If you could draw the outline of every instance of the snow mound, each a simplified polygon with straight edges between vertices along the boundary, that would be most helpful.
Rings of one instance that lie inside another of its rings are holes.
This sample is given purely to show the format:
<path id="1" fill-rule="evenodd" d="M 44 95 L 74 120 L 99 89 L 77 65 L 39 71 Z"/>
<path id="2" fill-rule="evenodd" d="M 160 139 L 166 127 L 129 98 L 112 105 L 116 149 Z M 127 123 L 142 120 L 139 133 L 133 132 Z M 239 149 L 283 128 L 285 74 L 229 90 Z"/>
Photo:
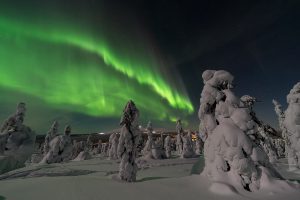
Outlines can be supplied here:
<path id="1" fill-rule="evenodd" d="M 73 161 L 79 161 L 91 159 L 92 157 L 88 151 L 81 151 L 78 155 Z"/>
<path id="2" fill-rule="evenodd" d="M 234 195 L 238 193 L 234 187 L 228 184 L 219 182 L 215 182 L 213 183 L 212 183 L 210 187 L 210 191 L 216 194 L 223 195 Z"/>

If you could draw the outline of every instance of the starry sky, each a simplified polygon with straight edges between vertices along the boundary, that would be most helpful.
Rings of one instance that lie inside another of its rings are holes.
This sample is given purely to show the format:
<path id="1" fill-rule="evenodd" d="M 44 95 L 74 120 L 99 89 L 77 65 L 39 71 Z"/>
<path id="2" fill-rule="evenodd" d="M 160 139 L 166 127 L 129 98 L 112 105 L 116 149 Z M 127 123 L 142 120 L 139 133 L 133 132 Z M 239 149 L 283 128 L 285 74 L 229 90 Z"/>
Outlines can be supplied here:
<path id="1" fill-rule="evenodd" d="M 286 106 L 285 97 L 294 84 L 299 81 L 300 73 L 299 60 L 300 36 L 300 4 L 296 1 L 275 0 L 271 2 L 263 1 L 203 1 L 157 0 L 147 1 L 87 0 L 1 0 L 0 5 L 0 118 L 1 122 L 15 110 L 16 103 L 26 101 L 28 110 L 25 122 L 39 134 L 45 134 L 54 120 L 58 120 L 62 126 L 71 124 L 75 133 L 101 132 L 117 128 L 123 107 L 129 99 L 133 99 L 141 112 L 141 124 L 145 125 L 150 119 L 156 127 L 174 128 L 175 118 L 181 118 L 187 128 L 197 129 L 199 122 L 197 116 L 200 94 L 203 86 L 201 76 L 204 69 L 224 69 L 230 71 L 235 77 L 235 90 L 238 95 L 248 94 L 257 98 L 261 101 L 256 104 L 255 109 L 259 118 L 277 128 L 277 121 L 271 100 L 275 98 Z"/>

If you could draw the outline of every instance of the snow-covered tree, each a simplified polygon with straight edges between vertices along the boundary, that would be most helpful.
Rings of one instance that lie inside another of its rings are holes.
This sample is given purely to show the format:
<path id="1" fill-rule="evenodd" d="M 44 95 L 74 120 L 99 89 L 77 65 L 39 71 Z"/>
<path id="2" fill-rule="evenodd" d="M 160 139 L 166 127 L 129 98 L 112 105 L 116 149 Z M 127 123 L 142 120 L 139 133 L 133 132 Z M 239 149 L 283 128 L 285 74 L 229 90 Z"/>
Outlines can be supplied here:
<path id="1" fill-rule="evenodd" d="M 210 177 L 213 181 L 222 182 L 238 188 L 244 188 L 245 190 L 254 191 L 259 189 L 267 180 L 261 178 L 268 176 L 268 180 L 282 178 L 270 163 L 266 154 L 260 146 L 260 141 L 261 137 L 258 131 L 258 125 L 252 112 L 252 104 L 244 101 L 237 97 L 232 91 L 232 83 L 234 78 L 229 72 L 221 70 L 217 71 L 213 70 L 205 70 L 202 76 L 204 82 L 204 86 L 201 94 L 199 114 L 200 124 L 200 132 L 208 136 L 204 145 L 205 168 L 202 174 Z"/>
<path id="2" fill-rule="evenodd" d="M 109 144 L 106 142 L 107 143 L 102 143 L 102 147 L 101 152 L 102 156 L 107 157 L 108 155 Z"/>
<path id="3" fill-rule="evenodd" d="M 154 142 L 153 139 L 153 130 L 151 121 L 149 121 L 147 125 L 147 129 L 146 127 L 147 133 L 147 140 L 145 145 L 142 151 L 143 157 L 147 159 L 151 159 L 153 158 L 152 151 L 152 147 Z"/>
<path id="4" fill-rule="evenodd" d="M 81 152 L 85 150 L 85 142 L 83 141 L 79 141 L 73 140 L 73 145 L 72 156 L 71 158 L 72 160 L 76 158 L 80 153 Z"/>
<path id="5" fill-rule="evenodd" d="M 166 158 L 170 158 L 171 156 L 171 137 L 169 135 L 165 138 L 164 142 L 164 146 Z"/>
<path id="6" fill-rule="evenodd" d="M 108 146 L 109 150 L 110 151 L 112 144 L 113 141 L 116 135 L 117 134 L 114 133 L 110 134 L 108 142 L 109 148 Z"/>
<path id="7" fill-rule="evenodd" d="M 50 129 L 47 133 L 45 137 L 45 139 L 43 147 L 43 154 L 46 155 L 48 153 L 50 146 L 49 147 L 50 142 L 53 138 L 57 136 L 58 132 L 58 127 L 59 125 L 57 121 L 54 121 Z"/>
<path id="8" fill-rule="evenodd" d="M 288 153 L 290 149 L 290 147 L 289 149 L 290 144 L 287 133 L 287 130 L 284 123 L 285 119 L 285 112 L 284 112 L 281 104 L 277 101 L 273 99 L 274 109 L 277 116 L 278 117 L 279 127 L 281 131 L 282 140 L 284 141 L 284 145 L 283 149 L 285 157 L 289 158 Z M 278 144 L 277 146 L 279 149 L 279 155 L 280 153 L 282 145 L 279 145 L 280 142 L 276 143 Z"/>
<path id="9" fill-rule="evenodd" d="M 72 143 L 73 143 L 72 158 L 71 157 L 72 161 L 75 157 L 76 159 L 76 155 L 77 156 L 79 152 L 78 151 L 79 147 L 79 143 L 75 138 Z"/>
<path id="10" fill-rule="evenodd" d="M 109 159 L 112 160 L 118 159 L 117 151 L 119 140 L 118 135 L 116 133 L 112 133 L 109 138 Z"/>
<path id="11" fill-rule="evenodd" d="M 71 131 L 71 126 L 69 125 L 65 126 L 64 135 L 60 136 L 61 137 L 60 146 L 60 156 L 62 161 L 67 161 L 71 160 L 73 147 L 71 136 L 70 137 Z"/>
<path id="12" fill-rule="evenodd" d="M 261 137 L 260 142 L 261 147 L 263 147 L 263 149 L 268 156 L 269 160 L 271 163 L 275 163 L 278 159 L 276 146 L 275 145 L 272 141 L 273 141 L 273 139 L 271 135 L 273 129 L 269 130 L 267 125 L 260 123 L 258 125 L 258 133 L 259 133 Z"/>
<path id="13" fill-rule="evenodd" d="M 286 150 L 290 167 L 290 169 L 298 168 L 299 170 L 300 166 L 300 82 L 299 82 L 289 91 L 291 92 L 287 95 L 287 99 L 288 107 L 285 112 L 282 130 L 284 136 L 286 140 Z"/>
<path id="14" fill-rule="evenodd" d="M 278 138 L 279 139 L 275 139 L 273 140 L 276 147 L 277 155 L 279 158 L 285 157 L 285 143 L 284 139 Z"/>
<path id="15" fill-rule="evenodd" d="M 92 137 L 90 134 L 87 138 L 86 145 L 86 151 L 91 152 L 93 148 L 93 144 Z"/>
<path id="16" fill-rule="evenodd" d="M 137 153 L 137 148 L 139 137 L 140 132 L 138 127 L 139 111 L 131 99 L 126 105 L 123 111 L 123 114 L 120 123 L 121 127 L 122 126 L 119 140 L 118 149 L 118 156 L 121 160 L 119 168 L 119 175 L 120 179 L 128 182 L 132 182 L 136 181 L 137 165 L 135 161 Z"/>
<path id="17" fill-rule="evenodd" d="M 270 162 L 273 163 L 278 159 L 276 151 L 276 148 L 272 141 L 273 137 L 278 137 L 279 134 L 278 134 L 276 130 L 269 125 L 260 120 L 256 117 L 256 113 L 253 110 L 253 106 L 255 102 L 257 102 L 256 98 L 249 95 L 245 95 L 240 98 L 240 100 L 243 106 L 249 109 L 250 113 L 250 115 L 255 123 L 257 128 L 257 134 L 254 134 L 250 135 L 255 143 L 260 145 L 268 156 Z"/>
<path id="18" fill-rule="evenodd" d="M 274 99 L 272 101 L 274 105 L 274 109 L 276 114 L 277 114 L 278 117 L 279 127 L 281 130 L 284 130 L 283 133 L 282 131 L 282 136 L 285 140 L 286 136 L 287 135 L 283 135 L 285 132 L 286 134 L 286 130 L 283 129 L 285 129 L 284 125 L 285 115 L 284 111 L 282 110 L 282 106 L 279 102 Z"/>
<path id="19" fill-rule="evenodd" d="M 201 138 L 199 137 L 201 136 L 197 136 L 197 138 L 195 144 L 195 151 L 196 155 L 201 155 L 203 151 L 204 144 Z"/>
<path id="20" fill-rule="evenodd" d="M 82 151 L 79 153 L 75 159 L 72 160 L 74 161 L 79 161 L 91 159 L 92 157 L 90 153 L 88 151 L 84 150 L 85 151 Z"/>
<path id="21" fill-rule="evenodd" d="M 183 141 L 182 137 L 183 133 L 184 132 L 182 126 L 181 121 L 179 118 L 176 123 L 176 130 L 177 134 L 176 139 L 176 146 L 177 154 L 180 155 L 182 154 L 183 150 Z"/>
<path id="22" fill-rule="evenodd" d="M 186 135 L 182 137 L 183 145 L 183 150 L 181 156 L 183 158 L 190 158 L 195 156 L 194 147 L 193 149 L 193 144 L 192 139 L 191 132 L 190 129 Z"/>
<path id="23" fill-rule="evenodd" d="M 147 132 L 148 138 L 144 147 L 142 151 L 143 157 L 146 159 L 161 159 L 165 157 L 165 154 L 163 150 L 163 142 L 161 138 L 162 136 L 154 141 L 153 136 L 153 131 L 152 124 L 149 120 L 147 127 Z"/>
<path id="24" fill-rule="evenodd" d="M 181 121 L 179 118 L 176 122 L 176 131 L 178 134 L 182 134 L 184 132 Z"/>
<path id="25" fill-rule="evenodd" d="M 91 159 L 92 157 L 93 144 L 92 137 L 90 134 L 87 138 L 86 142 L 82 141 L 81 142 L 79 146 L 77 148 L 77 153 L 79 150 L 79 152 L 75 158 L 72 160 L 77 161 L 79 161 Z"/>
<path id="26" fill-rule="evenodd" d="M 30 157 L 34 150 L 35 138 L 35 133 L 27 126 L 23 124 L 24 119 L 26 111 L 26 107 L 25 103 L 19 103 L 16 110 L 16 113 L 9 117 L 3 124 L 0 130 L 0 174 L 24 166 L 25 161 Z"/>
<path id="27" fill-rule="evenodd" d="M 100 154 L 102 149 L 102 141 L 100 138 L 99 140 L 96 147 L 94 148 L 93 153 L 93 154 L 97 155 L 95 154 Z"/>
<path id="28" fill-rule="evenodd" d="M 163 159 L 167 156 L 165 156 L 165 151 L 163 149 L 163 137 L 161 133 L 161 137 L 156 138 L 156 139 L 152 144 L 152 149 L 151 147 L 152 153 L 152 155 L 154 159 Z"/>
<path id="29" fill-rule="evenodd" d="M 54 163 L 58 163 L 68 161 L 72 159 L 73 147 L 72 141 L 70 136 L 71 132 L 71 128 L 68 124 L 65 128 L 64 133 L 64 135 L 58 135 L 54 138 L 51 140 L 49 145 L 50 147 L 48 152 L 41 161 L 40 163 L 49 163 L 47 164 Z"/>

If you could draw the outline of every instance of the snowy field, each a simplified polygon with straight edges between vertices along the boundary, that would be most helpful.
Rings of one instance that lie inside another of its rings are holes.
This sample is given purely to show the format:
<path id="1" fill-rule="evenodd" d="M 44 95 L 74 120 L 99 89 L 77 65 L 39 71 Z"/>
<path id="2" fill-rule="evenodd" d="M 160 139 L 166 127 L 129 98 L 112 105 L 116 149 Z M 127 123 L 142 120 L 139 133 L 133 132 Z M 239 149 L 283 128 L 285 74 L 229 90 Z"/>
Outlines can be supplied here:
<path id="1" fill-rule="evenodd" d="M 118 170 L 118 162 L 108 160 L 100 157 L 96 157 L 90 160 L 80 161 L 74 161 L 62 164 L 38 165 L 30 166 L 7 173 L 0 176 L 0 199 L 15 200 L 54 200 L 97 200 L 101 199 L 105 200 L 116 199 L 130 200 L 139 199 L 151 200 L 166 199 L 178 200 L 209 199 L 284 199 L 299 199 L 300 195 L 300 190 L 293 192 L 280 193 L 264 191 L 255 192 L 239 191 L 229 192 L 221 188 L 225 195 L 219 195 L 209 190 L 211 182 L 203 176 L 197 175 L 191 175 L 191 169 L 197 169 L 203 165 L 202 161 L 197 158 L 185 159 L 176 158 L 161 160 L 152 160 L 145 162 L 139 160 L 140 171 L 139 169 L 136 183 L 126 183 L 115 180 Z M 295 181 L 300 181 L 300 174 L 287 171 L 287 165 L 286 160 L 281 160 L 277 165 L 280 172 L 285 177 Z M 198 167 L 193 167 L 197 161 Z"/>

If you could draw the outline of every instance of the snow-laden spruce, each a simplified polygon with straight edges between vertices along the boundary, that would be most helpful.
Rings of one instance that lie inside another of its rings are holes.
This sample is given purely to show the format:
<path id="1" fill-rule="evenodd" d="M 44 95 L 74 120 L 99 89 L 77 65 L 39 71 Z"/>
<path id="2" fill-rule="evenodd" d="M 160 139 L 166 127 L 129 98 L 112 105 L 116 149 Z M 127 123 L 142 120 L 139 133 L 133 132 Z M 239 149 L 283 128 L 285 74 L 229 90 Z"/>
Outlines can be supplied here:
<path id="1" fill-rule="evenodd" d="M 169 135 L 165 138 L 164 143 L 165 154 L 166 158 L 170 158 L 171 156 L 171 138 Z"/>
<path id="2" fill-rule="evenodd" d="M 46 155 L 49 151 L 50 147 L 50 143 L 52 139 L 56 137 L 58 133 L 58 127 L 59 125 L 57 121 L 54 121 L 50 129 L 47 133 L 45 137 L 45 139 L 43 147 L 43 154 Z"/>
<path id="3" fill-rule="evenodd" d="M 176 150 L 178 155 L 181 156 L 183 151 L 183 140 L 182 138 L 184 131 L 182 127 L 182 124 L 180 119 L 179 118 L 176 122 L 176 133 L 177 131 L 176 140 Z"/>
<path id="4" fill-rule="evenodd" d="M 280 139 L 276 139 L 275 142 L 276 147 L 277 151 L 278 157 L 288 157 L 287 155 L 286 148 L 288 148 L 287 146 L 287 142 L 286 129 L 284 125 L 285 115 L 284 111 L 282 109 L 282 105 L 277 101 L 273 99 L 272 101 L 274 105 L 274 110 L 278 117 L 279 127 L 281 131 L 281 137 Z"/>
<path id="5" fill-rule="evenodd" d="M 49 148 L 50 147 L 48 152 L 43 158 L 40 163 L 44 164 L 57 163 L 68 161 L 72 159 L 73 147 L 72 141 L 70 136 L 71 132 L 71 128 L 68 124 L 65 128 L 64 133 L 64 135 L 58 135 L 51 140 L 49 144 Z"/>
<path id="6" fill-rule="evenodd" d="M 93 144 L 92 137 L 90 134 L 87 138 L 86 144 L 85 147 L 86 145 L 86 150 L 87 152 L 91 152 L 93 148 Z"/>
<path id="7" fill-rule="evenodd" d="M 80 154 L 80 152 L 84 151 L 86 147 L 84 146 L 86 146 L 84 141 L 79 141 L 73 140 L 73 147 L 71 159 L 73 160 L 74 159 Z"/>
<path id="8" fill-rule="evenodd" d="M 30 157 L 34 150 L 35 138 L 35 133 L 27 126 L 23 124 L 25 116 L 26 108 L 25 103 L 19 103 L 17 107 L 16 113 L 9 117 L 3 124 L 0 130 L 0 174 L 9 171 L 25 166 L 25 161 Z"/>
<path id="9" fill-rule="evenodd" d="M 162 159 L 166 158 L 164 148 L 163 150 L 164 146 L 163 134 L 161 134 L 161 136 L 156 138 L 156 139 L 152 144 L 152 154 L 154 159 Z"/>
<path id="10" fill-rule="evenodd" d="M 135 161 L 137 154 L 137 147 L 139 140 L 140 132 L 138 127 L 139 111 L 131 99 L 126 105 L 123 111 L 123 114 L 120 123 L 121 127 L 122 126 L 119 140 L 118 149 L 118 156 L 121 160 L 119 168 L 119 177 L 120 179 L 128 182 L 132 182 L 136 181 L 137 165 Z"/>
<path id="11" fill-rule="evenodd" d="M 101 153 L 102 145 L 102 141 L 103 140 L 99 139 L 97 145 L 93 150 L 93 154 L 96 155 Z"/>
<path id="12" fill-rule="evenodd" d="M 256 113 L 252 110 L 255 102 L 256 104 L 257 100 L 256 98 L 249 95 L 245 95 L 240 98 L 240 102 L 241 101 L 243 106 L 248 108 L 250 112 L 250 115 L 253 121 L 255 122 L 256 126 L 254 130 L 252 131 L 258 131 L 254 134 L 249 135 L 253 141 L 261 146 L 267 155 L 271 163 L 275 163 L 278 160 L 277 151 L 275 144 L 273 143 L 273 139 L 279 137 L 279 133 L 273 128 L 272 127 L 256 117 Z"/>
<path id="13" fill-rule="evenodd" d="M 110 160 L 114 160 L 118 159 L 117 151 L 119 140 L 118 134 L 114 133 L 112 133 L 109 138 L 109 158 Z"/>
<path id="14" fill-rule="evenodd" d="M 282 106 L 279 102 L 274 99 L 272 101 L 274 105 L 274 109 L 276 114 L 277 114 L 278 118 L 279 126 L 280 129 L 283 130 L 285 129 L 284 125 L 285 115 L 284 111 L 282 110 Z M 286 133 L 286 131 L 285 131 L 283 132 L 282 133 L 282 135 L 285 140 L 286 136 L 286 135 L 283 134 Z"/>
<path id="15" fill-rule="evenodd" d="M 92 136 L 90 135 L 86 138 L 88 139 L 84 142 L 85 141 L 81 141 L 79 146 L 75 147 L 77 148 L 77 152 L 79 151 L 78 155 L 72 160 L 77 161 L 87 160 L 92 158 L 93 144 Z M 74 151 L 74 145 L 73 147 L 73 153 Z"/>
<path id="16" fill-rule="evenodd" d="M 208 176 L 213 182 L 211 190 L 215 191 L 221 184 L 223 188 L 229 188 L 244 189 L 250 191 L 254 191 L 271 186 L 275 191 L 290 188 L 286 181 L 281 180 L 282 178 L 269 161 L 268 157 L 260 145 L 260 135 L 258 132 L 258 125 L 255 121 L 251 107 L 235 95 L 232 91 L 232 83 L 234 78 L 229 72 L 221 70 L 217 71 L 213 70 L 206 70 L 203 74 L 204 87 L 201 94 L 199 114 L 200 124 L 200 132 L 204 133 L 206 138 L 204 146 L 205 167 L 202 174 Z"/>
<path id="17" fill-rule="evenodd" d="M 196 139 L 195 146 L 195 154 L 197 155 L 201 155 L 203 151 L 204 143 L 199 135 L 198 135 Z"/>
<path id="18" fill-rule="evenodd" d="M 146 159 L 153 159 L 152 150 L 153 142 L 154 144 L 153 137 L 153 129 L 151 121 L 149 121 L 146 128 L 147 132 L 147 140 L 145 145 L 142 151 L 143 157 Z"/>
<path id="19" fill-rule="evenodd" d="M 146 159 L 161 159 L 165 158 L 165 153 L 163 149 L 163 143 L 162 134 L 160 138 L 156 138 L 156 140 L 153 139 L 153 129 L 151 121 L 149 121 L 146 128 L 147 132 L 147 140 L 145 145 L 142 151 L 143 158 Z"/>
<path id="20" fill-rule="evenodd" d="M 273 101 L 275 107 L 275 111 L 278 116 L 279 120 L 279 125 L 281 129 L 283 137 L 284 137 L 286 144 L 285 148 L 288 159 L 289 165 L 291 170 L 294 169 L 300 169 L 300 81 L 290 90 L 290 92 L 287 96 L 288 107 L 285 112 L 282 111 L 282 107 L 277 101 Z"/>
<path id="21" fill-rule="evenodd" d="M 279 139 L 277 139 L 273 140 L 275 147 L 276 145 L 277 156 L 280 158 L 282 158 L 286 156 L 285 153 L 285 140 L 281 138 Z"/>
<path id="22" fill-rule="evenodd" d="M 61 137 L 60 146 L 60 156 L 63 162 L 64 161 L 69 161 L 71 159 L 73 147 L 72 140 L 70 134 L 71 136 L 71 126 L 69 125 L 65 126 L 64 135 L 60 136 Z"/>
<path id="23" fill-rule="evenodd" d="M 103 157 L 108 157 L 109 144 L 106 142 L 107 143 L 102 143 L 101 154 Z"/>
<path id="24" fill-rule="evenodd" d="M 181 157 L 182 158 L 190 158 L 195 156 L 194 147 L 193 149 L 193 144 L 192 140 L 191 131 L 189 130 L 187 134 L 184 136 L 182 136 L 183 146 Z"/>

